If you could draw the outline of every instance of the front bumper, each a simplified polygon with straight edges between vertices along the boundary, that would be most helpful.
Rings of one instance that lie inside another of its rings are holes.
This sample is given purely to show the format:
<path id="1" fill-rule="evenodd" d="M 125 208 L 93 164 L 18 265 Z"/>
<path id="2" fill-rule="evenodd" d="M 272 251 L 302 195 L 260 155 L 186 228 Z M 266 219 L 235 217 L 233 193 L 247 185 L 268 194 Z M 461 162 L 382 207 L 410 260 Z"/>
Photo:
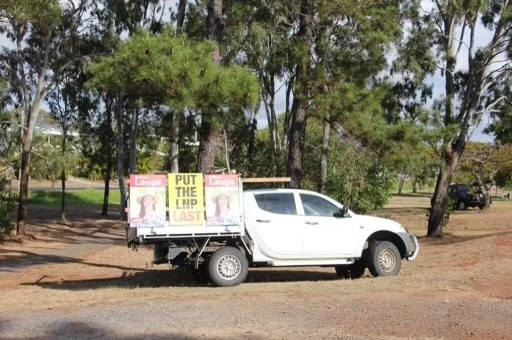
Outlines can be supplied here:
<path id="1" fill-rule="evenodd" d="M 406 257 L 408 261 L 413 261 L 417 256 L 419 252 L 419 243 L 417 237 L 413 235 L 410 235 L 411 240 L 412 239 L 414 246 L 414 250 Z"/>
<path id="2" fill-rule="evenodd" d="M 408 233 L 400 233 L 399 235 L 403 241 L 405 245 L 405 257 L 408 261 L 412 261 L 417 257 L 419 250 L 419 243 L 417 237 Z"/>

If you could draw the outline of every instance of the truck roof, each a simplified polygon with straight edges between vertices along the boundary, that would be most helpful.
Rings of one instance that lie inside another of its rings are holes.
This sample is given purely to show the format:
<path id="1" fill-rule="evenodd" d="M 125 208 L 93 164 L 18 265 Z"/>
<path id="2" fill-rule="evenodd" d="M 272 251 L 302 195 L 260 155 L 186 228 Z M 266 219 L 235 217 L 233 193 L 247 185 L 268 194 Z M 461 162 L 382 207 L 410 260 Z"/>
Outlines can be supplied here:
<path id="1" fill-rule="evenodd" d="M 254 193 L 273 192 L 289 192 L 308 193 L 312 193 L 319 194 L 319 193 L 312 191 L 303 189 L 285 188 L 262 188 L 260 189 L 254 189 L 244 190 L 244 192 L 250 193 Z"/>

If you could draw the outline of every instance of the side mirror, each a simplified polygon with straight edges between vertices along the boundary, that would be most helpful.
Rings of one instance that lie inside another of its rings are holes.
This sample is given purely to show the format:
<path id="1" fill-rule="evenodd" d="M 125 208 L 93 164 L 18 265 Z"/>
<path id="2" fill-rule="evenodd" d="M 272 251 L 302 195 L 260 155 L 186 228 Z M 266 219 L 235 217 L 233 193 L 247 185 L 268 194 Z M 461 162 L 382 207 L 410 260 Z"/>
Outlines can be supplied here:
<path id="1" fill-rule="evenodd" d="M 345 205 L 344 207 L 340 209 L 340 211 L 334 214 L 334 217 L 338 218 L 342 218 L 348 215 L 348 209 Z"/>

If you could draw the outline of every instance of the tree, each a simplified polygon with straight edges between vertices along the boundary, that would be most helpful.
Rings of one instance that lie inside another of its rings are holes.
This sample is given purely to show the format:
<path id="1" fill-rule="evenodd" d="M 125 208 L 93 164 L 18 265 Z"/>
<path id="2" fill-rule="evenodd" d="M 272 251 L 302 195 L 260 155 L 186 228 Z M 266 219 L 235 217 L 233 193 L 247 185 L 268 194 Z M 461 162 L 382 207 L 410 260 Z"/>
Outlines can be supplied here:
<path id="1" fill-rule="evenodd" d="M 219 140 L 222 130 L 216 115 L 221 114 L 222 107 L 211 106 L 213 107 L 205 107 L 202 112 L 199 133 L 200 142 L 197 171 L 204 173 L 214 173 L 214 168 L 216 151 L 220 144 Z M 223 0 L 207 0 L 207 15 L 205 23 L 205 38 L 216 43 L 212 56 L 213 62 L 217 65 L 221 65 L 223 58 L 221 50 L 224 37 L 223 34 L 224 23 L 223 12 Z"/>
<path id="2" fill-rule="evenodd" d="M 494 90 L 492 95 L 494 99 L 505 98 L 505 99 L 498 103 L 497 107 L 491 111 L 491 115 L 494 119 L 493 121 L 486 130 L 486 133 L 493 134 L 496 140 L 502 144 L 512 144 L 512 74 L 506 74 L 498 80 L 498 83 Z"/>
<path id="3" fill-rule="evenodd" d="M 120 213 L 122 219 L 126 217 L 125 205 L 127 197 L 125 179 L 126 173 L 134 173 L 137 166 L 137 137 L 143 121 L 141 107 L 136 103 L 140 98 L 132 97 L 119 98 L 119 93 L 111 91 L 106 91 L 98 98 L 109 108 L 105 112 L 104 118 L 99 127 L 102 131 L 112 131 L 117 140 L 116 147 L 112 148 L 112 141 L 104 136 L 100 137 L 101 149 L 108 151 L 117 151 L 117 179 L 121 198 Z M 144 29 L 153 33 L 160 32 L 165 25 L 164 18 L 166 0 L 132 0 L 122 1 L 102 0 L 94 3 L 95 8 L 92 12 L 99 23 L 95 29 L 96 37 L 100 44 L 103 53 L 112 53 L 120 39 L 125 36 L 129 37 L 139 30 Z M 105 214 L 108 207 L 108 198 L 110 173 L 109 169 L 113 167 L 113 160 L 105 157 L 105 190 L 103 208 Z M 108 126 L 113 121 L 115 126 Z"/>
<path id="4" fill-rule="evenodd" d="M 66 209 L 65 193 L 67 176 L 69 172 L 66 170 L 72 170 L 76 163 L 76 159 L 70 162 L 73 155 L 68 153 L 68 142 L 69 130 L 73 128 L 73 124 L 78 120 L 79 93 L 82 92 L 82 84 L 76 79 L 80 77 L 80 71 L 78 68 L 78 72 L 66 72 L 61 76 L 48 96 L 48 100 L 52 115 L 58 120 L 62 132 L 60 150 L 60 158 L 58 154 L 56 158 L 65 161 L 57 167 L 61 171 L 59 176 L 61 181 L 61 221 L 66 221 Z"/>
<path id="5" fill-rule="evenodd" d="M 512 156 L 510 144 L 504 145 L 495 145 L 473 142 L 468 142 L 460 163 L 460 168 L 455 177 L 460 182 L 465 182 L 474 186 L 480 191 L 486 193 L 486 206 L 490 206 L 490 187 L 497 184 L 506 185 L 506 180 L 503 182 L 503 175 L 507 174 L 509 179 L 512 168 Z"/>
<path id="6" fill-rule="evenodd" d="M 87 1 L 83 0 L 79 2 L 68 2 L 66 6 L 61 7 L 58 1 L 54 0 L 19 1 L 7 0 L 0 3 L 0 14 L 1 32 L 6 34 L 15 47 L 4 49 L 1 57 L 4 68 L 4 76 L 9 79 L 14 97 L 23 109 L 22 118 L 23 135 L 22 141 L 21 171 L 19 201 L 17 223 L 17 234 L 25 234 L 28 215 L 27 200 L 30 165 L 34 128 L 42 105 L 60 73 L 81 56 L 76 55 L 64 62 L 59 58 L 63 55 L 70 56 L 61 52 L 69 38 L 77 34 L 77 30 L 81 26 Z"/>
<path id="7" fill-rule="evenodd" d="M 470 128 L 477 121 L 482 112 L 490 110 L 500 99 L 490 102 L 488 94 L 496 83 L 496 78 L 511 71 L 510 62 L 500 65 L 495 64 L 499 60 L 509 59 L 507 53 L 511 45 L 512 15 L 512 3 L 508 1 L 435 1 L 435 7 L 432 13 L 422 19 L 437 27 L 434 45 L 441 58 L 439 66 L 444 76 L 443 125 L 445 132 L 441 148 L 441 156 L 443 162 L 440 168 L 429 217 L 427 234 L 432 237 L 442 234 L 445 213 L 448 202 L 448 187 L 460 161 L 469 136 Z M 482 47 L 477 46 L 477 34 L 486 29 L 492 33 L 492 39 Z M 462 51 L 467 55 L 467 68 L 462 70 L 460 63 L 463 56 Z"/>
<path id="8" fill-rule="evenodd" d="M 497 165 L 497 170 L 494 178 L 496 186 L 498 186 L 503 188 L 512 189 L 512 144 L 506 144 L 504 145 L 500 145 L 494 149 L 495 152 L 493 158 Z"/>
<path id="9" fill-rule="evenodd" d="M 19 142 L 19 137 L 20 133 L 19 126 L 17 119 L 17 110 L 4 110 L 8 105 L 9 101 L 7 84 L 0 80 L 0 159 L 4 160 L 10 163 L 15 155 L 15 149 Z"/>
<path id="10" fill-rule="evenodd" d="M 18 135 L 18 131 L 16 121 L 13 112 L 4 112 L 5 105 L 8 98 L 5 97 L 6 90 L 6 84 L 0 79 L 0 239 L 5 235 L 10 235 L 14 226 L 11 220 L 11 213 L 15 206 L 15 198 L 11 194 L 11 189 L 10 185 L 11 181 L 15 177 L 14 170 L 9 161 L 12 156 Z"/>
<path id="11" fill-rule="evenodd" d="M 400 36 L 399 15 L 399 8 L 396 3 L 388 3 L 382 6 L 371 2 L 355 2 L 351 1 L 331 2 L 305 0 L 297 3 L 274 2 L 257 6 L 250 13 L 243 28 L 247 33 L 247 44 L 243 47 L 250 65 L 258 70 L 263 86 L 264 101 L 269 123 L 271 144 L 275 145 L 278 139 L 275 133 L 276 122 L 272 108 L 276 88 L 275 84 L 276 78 L 287 85 L 287 101 L 293 95 L 290 113 L 287 104 L 284 122 L 285 135 L 283 144 L 288 148 L 288 173 L 292 179 L 290 186 L 295 187 L 301 186 L 302 166 L 304 159 L 304 145 L 307 120 L 311 118 L 324 119 L 324 146 L 328 144 L 329 128 L 333 121 L 341 122 L 357 112 L 348 110 L 344 112 L 343 96 L 349 88 L 364 92 L 365 88 L 373 87 L 374 83 L 372 79 L 386 64 L 383 52 L 390 42 Z M 324 147 L 321 162 L 324 174 L 327 148 Z M 325 186 L 325 177 L 319 185 L 320 189 Z M 385 22 L 381 20 L 383 15 L 391 19 Z M 324 101 L 331 105 L 322 107 Z M 341 94 L 336 93 L 341 88 Z"/>
<path id="12" fill-rule="evenodd" d="M 176 36 L 173 31 L 168 30 L 156 35 L 151 35 L 146 32 L 140 31 L 121 45 L 116 53 L 112 56 L 102 58 L 90 68 L 94 76 L 89 83 L 93 87 L 119 93 L 122 98 L 140 98 L 142 105 L 149 106 L 157 104 L 164 105 L 178 112 L 189 111 L 194 115 L 200 115 L 202 120 L 209 119 L 217 124 L 222 123 L 222 118 L 232 113 L 241 112 L 246 108 L 254 106 L 258 93 L 257 81 L 250 71 L 236 66 L 224 67 L 215 64 L 213 58 L 215 47 L 211 42 L 194 42 L 183 35 Z"/>
<path id="13" fill-rule="evenodd" d="M 67 151 L 65 152 L 62 151 L 62 142 L 58 145 L 46 140 L 43 136 L 34 136 L 35 145 L 32 152 L 32 164 L 34 169 L 31 173 L 31 178 L 39 180 L 50 180 L 54 186 L 55 182 L 62 178 L 62 173 L 68 173 L 75 169 L 77 157 L 76 153 Z M 61 217 L 63 217 L 63 221 L 65 221 L 65 213 L 63 216 L 61 210 Z"/>
<path id="14" fill-rule="evenodd" d="M 459 164 L 472 127 L 478 122 L 482 115 L 491 111 L 504 98 L 493 98 L 491 94 L 499 79 L 511 71 L 510 56 L 507 52 L 510 48 L 512 24 L 511 15 L 512 4 L 509 0 L 477 1 L 436 0 L 431 3 L 432 8 L 424 12 L 418 11 L 411 18 L 411 32 L 409 41 L 420 37 L 424 47 L 419 66 L 431 69 L 432 61 L 435 61 L 444 81 L 444 94 L 434 102 L 439 105 L 440 111 L 439 120 L 442 136 L 439 148 L 441 162 L 429 217 L 427 235 L 434 236 L 442 234 L 445 213 L 448 202 L 448 187 Z M 477 37 L 483 36 L 484 32 L 491 33 L 491 38 L 482 45 Z M 410 50 L 417 52 L 417 47 Z"/>

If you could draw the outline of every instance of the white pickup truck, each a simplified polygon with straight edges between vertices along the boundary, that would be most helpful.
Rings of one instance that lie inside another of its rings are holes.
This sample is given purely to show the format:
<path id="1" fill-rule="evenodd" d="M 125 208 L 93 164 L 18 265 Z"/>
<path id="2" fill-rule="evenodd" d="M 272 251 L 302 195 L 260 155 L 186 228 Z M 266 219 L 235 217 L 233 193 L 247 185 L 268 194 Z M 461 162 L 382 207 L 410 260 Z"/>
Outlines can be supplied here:
<path id="1" fill-rule="evenodd" d="M 127 245 L 134 247 L 140 244 L 154 244 L 154 263 L 170 263 L 174 265 L 191 265 L 196 279 L 202 283 L 212 283 L 219 286 L 235 286 L 245 281 L 250 266 L 332 266 L 340 278 L 360 278 L 367 267 L 373 276 L 391 276 L 400 273 L 401 259 L 414 260 L 419 253 L 418 239 L 397 222 L 387 219 L 356 214 L 339 203 L 324 195 L 310 191 L 294 189 L 263 189 L 242 191 L 240 184 L 240 214 L 237 223 L 219 226 L 204 226 L 197 228 L 188 226 L 144 227 L 127 227 Z"/>

